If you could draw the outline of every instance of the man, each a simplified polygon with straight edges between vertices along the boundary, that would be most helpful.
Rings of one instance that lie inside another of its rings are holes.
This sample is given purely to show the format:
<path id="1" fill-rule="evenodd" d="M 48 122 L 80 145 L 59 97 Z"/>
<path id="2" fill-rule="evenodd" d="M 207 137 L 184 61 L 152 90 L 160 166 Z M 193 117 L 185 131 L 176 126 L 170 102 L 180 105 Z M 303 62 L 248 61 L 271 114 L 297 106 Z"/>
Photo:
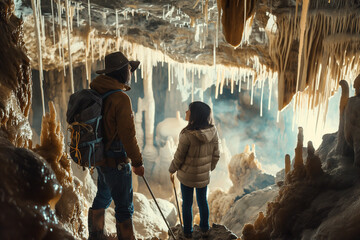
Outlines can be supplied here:
<path id="1" fill-rule="evenodd" d="M 102 94 L 115 90 L 120 90 L 109 95 L 103 101 L 103 115 L 104 133 L 106 146 L 105 153 L 106 157 L 104 166 L 97 167 L 98 175 L 98 190 L 92 206 L 89 210 L 89 239 L 107 239 L 103 233 L 104 225 L 104 214 L 105 210 L 111 203 L 114 199 L 115 207 L 115 214 L 118 239 L 129 240 L 135 239 L 133 229 L 132 216 L 134 211 L 133 202 L 133 196 L 131 168 L 136 175 L 140 176 L 144 176 L 144 170 L 141 153 L 136 140 L 134 122 L 131 101 L 125 91 L 130 90 L 131 74 L 136 70 L 140 63 L 139 61 L 130 61 L 120 52 L 116 52 L 110 54 L 105 57 L 105 69 L 95 72 L 101 74 L 91 82 L 90 88 Z"/>

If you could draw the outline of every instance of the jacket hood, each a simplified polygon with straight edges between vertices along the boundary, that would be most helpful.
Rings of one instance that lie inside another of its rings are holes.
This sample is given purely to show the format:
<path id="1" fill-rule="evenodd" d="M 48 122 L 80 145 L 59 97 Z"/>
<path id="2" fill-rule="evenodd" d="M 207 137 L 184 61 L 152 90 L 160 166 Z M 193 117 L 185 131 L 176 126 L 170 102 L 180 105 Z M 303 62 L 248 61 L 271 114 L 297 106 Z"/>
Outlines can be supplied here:
<path id="1" fill-rule="evenodd" d="M 190 131 L 190 133 L 196 137 L 202 142 L 211 142 L 213 140 L 217 133 L 215 126 L 213 126 L 213 127 L 205 129 Z"/>
<path id="2" fill-rule="evenodd" d="M 130 87 L 122 83 L 121 83 L 115 79 L 105 75 L 99 75 L 91 82 L 90 87 L 92 89 L 96 91 L 101 94 L 104 94 L 109 91 L 112 90 L 120 89 L 124 91 L 127 91 L 131 89 Z"/>

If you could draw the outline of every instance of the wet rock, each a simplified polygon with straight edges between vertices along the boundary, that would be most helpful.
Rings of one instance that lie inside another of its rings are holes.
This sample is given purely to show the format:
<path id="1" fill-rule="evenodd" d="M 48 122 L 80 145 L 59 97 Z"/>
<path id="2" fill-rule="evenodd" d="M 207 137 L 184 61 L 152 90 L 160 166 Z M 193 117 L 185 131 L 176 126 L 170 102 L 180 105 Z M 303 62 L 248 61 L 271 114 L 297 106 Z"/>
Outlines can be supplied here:
<path id="1" fill-rule="evenodd" d="M 195 225 L 193 230 L 192 239 L 198 239 L 219 240 L 225 240 L 238 239 L 238 237 L 227 228 L 225 226 L 217 224 L 213 224 L 210 228 L 207 233 L 209 237 L 202 237 L 203 235 L 199 226 Z M 184 236 L 182 228 L 179 224 L 176 226 L 171 228 L 176 238 L 176 240 L 183 240 L 187 239 Z M 174 240 L 174 239 L 169 232 L 169 240 Z"/>

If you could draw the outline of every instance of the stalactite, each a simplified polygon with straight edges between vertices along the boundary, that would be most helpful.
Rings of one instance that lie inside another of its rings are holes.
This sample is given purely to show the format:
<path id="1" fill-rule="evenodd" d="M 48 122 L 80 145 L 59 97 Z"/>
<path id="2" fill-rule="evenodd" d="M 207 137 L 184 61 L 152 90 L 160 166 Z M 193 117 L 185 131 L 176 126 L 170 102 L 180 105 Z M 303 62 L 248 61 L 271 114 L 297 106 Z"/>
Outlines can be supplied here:
<path id="1" fill-rule="evenodd" d="M 39 76 L 40 86 L 42 103 L 42 107 L 43 115 L 45 115 L 45 105 L 44 101 L 43 82 L 43 71 L 42 58 L 41 41 L 40 34 L 41 36 L 40 30 L 39 19 L 40 15 L 38 18 L 37 6 L 35 2 L 35 0 L 31 0 L 35 25 L 35 29 L 37 41 L 38 55 Z"/>
<path id="2" fill-rule="evenodd" d="M 91 28 L 91 9 L 90 0 L 88 0 L 88 13 L 89 25 Z"/>
<path id="3" fill-rule="evenodd" d="M 246 24 L 246 20 L 251 17 L 254 13 L 254 6 L 256 5 L 256 1 L 252 0 L 230 1 L 220 0 L 222 1 L 218 1 L 218 10 L 222 9 L 223 13 L 222 17 L 223 33 L 227 42 L 235 47 L 239 45 L 241 41 L 243 34 L 244 28 Z M 244 16 L 244 18 L 238 17 L 240 16 Z"/>
<path id="4" fill-rule="evenodd" d="M 54 11 L 53 0 L 51 0 L 51 5 L 52 21 L 52 30 L 53 38 L 53 42 L 54 46 L 56 44 L 55 35 L 55 22 Z"/>
<path id="5" fill-rule="evenodd" d="M 63 68 L 64 75 L 66 76 L 65 60 L 64 51 L 64 46 L 62 30 L 62 7 L 61 2 L 62 1 L 58 0 L 58 5 L 57 3 L 58 9 L 58 13 L 59 31 L 59 36 L 60 40 L 59 42 L 60 46 L 59 47 L 61 51 L 61 55 Z"/>
<path id="6" fill-rule="evenodd" d="M 71 85 L 71 92 L 74 93 L 74 84 L 73 73 L 73 69 L 71 52 L 71 48 L 70 31 L 70 22 L 69 3 L 68 1 L 70 0 L 65 0 L 66 12 L 67 29 L 68 47 L 68 53 L 69 65 L 69 69 Z"/>
<path id="7" fill-rule="evenodd" d="M 309 5 L 309 0 L 304 0 L 302 4 L 302 10 L 300 24 L 300 40 L 299 47 L 298 64 L 297 79 L 296 88 L 296 92 L 304 90 L 305 84 L 302 80 L 303 79 L 301 76 L 303 72 L 303 61 L 302 56 L 303 58 L 303 52 L 305 32 L 307 21 L 307 16 Z M 297 4 L 298 6 L 298 2 L 297 0 Z"/>

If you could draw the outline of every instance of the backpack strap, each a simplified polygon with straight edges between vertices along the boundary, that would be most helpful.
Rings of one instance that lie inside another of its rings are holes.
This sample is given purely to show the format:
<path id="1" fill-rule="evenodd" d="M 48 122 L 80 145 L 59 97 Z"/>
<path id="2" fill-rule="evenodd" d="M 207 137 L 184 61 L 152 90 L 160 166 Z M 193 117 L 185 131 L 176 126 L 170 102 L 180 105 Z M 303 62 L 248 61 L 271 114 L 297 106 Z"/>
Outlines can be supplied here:
<path id="1" fill-rule="evenodd" d="M 120 92 L 124 91 L 120 89 L 114 89 L 116 90 L 111 90 L 102 95 L 102 98 L 103 100 L 113 93 L 118 92 L 122 91 Z"/>
<path id="2" fill-rule="evenodd" d="M 102 99 L 104 100 L 106 98 L 110 95 L 116 92 L 123 92 L 123 90 L 119 89 L 114 89 L 116 90 L 111 90 L 102 95 Z M 109 142 L 106 143 L 105 147 L 105 151 L 109 151 L 108 150 L 112 144 L 117 134 L 117 128 L 116 131 L 112 138 Z"/>

